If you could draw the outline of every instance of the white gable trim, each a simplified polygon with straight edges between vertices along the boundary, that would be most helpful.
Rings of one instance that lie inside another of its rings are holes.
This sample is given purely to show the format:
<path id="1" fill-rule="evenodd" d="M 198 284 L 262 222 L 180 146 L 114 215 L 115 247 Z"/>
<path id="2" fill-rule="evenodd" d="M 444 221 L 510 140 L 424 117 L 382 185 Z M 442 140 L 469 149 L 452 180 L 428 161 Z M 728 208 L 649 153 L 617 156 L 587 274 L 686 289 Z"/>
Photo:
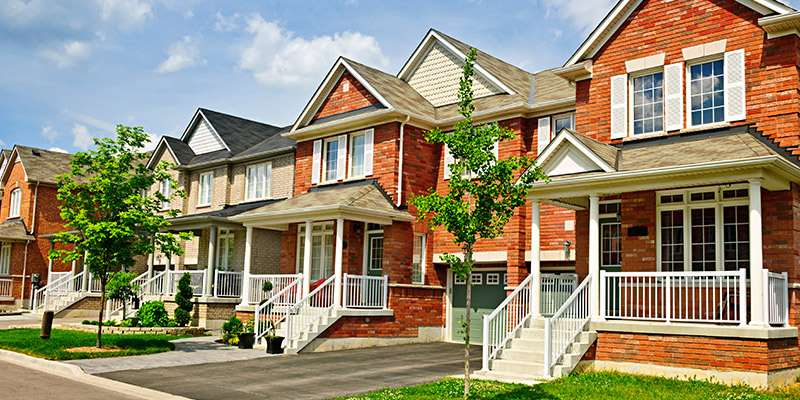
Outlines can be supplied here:
<path id="1" fill-rule="evenodd" d="M 222 143 L 226 150 L 230 151 L 230 149 L 210 122 L 205 116 L 199 108 L 196 112 L 189 125 L 186 129 L 181 137 L 181 141 L 188 142 L 196 126 L 199 122 L 199 118 L 203 118 L 210 128 L 212 133 L 218 141 Z"/>
<path id="2" fill-rule="evenodd" d="M 433 30 L 430 30 L 426 36 L 416 49 L 410 58 L 406 62 L 397 76 L 401 79 L 405 81 L 411 76 L 430 49 L 429 43 L 434 39 L 439 42 L 462 60 L 466 58 L 466 54 L 460 51 L 450 42 Z M 475 64 L 474 69 L 499 89 L 511 95 L 516 94 L 513 90 L 483 68 L 480 64 L 480 59 Z"/>
<path id="3" fill-rule="evenodd" d="M 597 169 L 606 172 L 613 172 L 617 170 L 610 165 L 575 137 L 573 133 L 567 129 L 562 129 L 553 141 L 548 144 L 540 155 L 536 158 L 536 162 L 542 170 L 548 169 L 548 165 L 552 162 L 558 162 L 561 158 L 552 156 L 562 154 L 558 151 L 562 144 L 573 147 L 578 150 L 581 155 L 596 165 Z M 552 159 L 556 161 L 551 161 Z"/>
<path id="4" fill-rule="evenodd" d="M 159 159 L 163 151 L 162 146 L 165 146 L 169 151 L 171 155 L 175 161 L 177 165 L 181 165 L 180 161 L 171 148 L 166 140 L 164 136 L 162 136 L 159 142 L 147 163 L 147 167 L 152 169 L 154 166 L 154 162 Z"/>
<path id="5" fill-rule="evenodd" d="M 584 59 L 593 57 L 599 49 L 605 44 L 637 7 L 641 4 L 642 0 L 620 0 L 609 13 L 592 32 L 565 64 L 564 67 L 575 64 Z M 793 12 L 794 10 L 776 1 L 770 0 L 736 0 L 740 3 L 764 15 L 775 14 L 787 14 Z"/>
<path id="6" fill-rule="evenodd" d="M 3 188 L 7 182 L 11 170 L 14 164 L 19 157 L 18 154 L 18 148 L 15 146 L 12 150 L 11 155 L 9 156 L 6 168 L 2 172 L 4 173 L 0 179 L 2 183 Z M 24 164 L 20 158 L 20 164 L 23 169 L 24 175 L 24 181 L 28 182 L 28 176 Z"/>
<path id="7" fill-rule="evenodd" d="M 383 106 L 389 109 L 394 108 L 382 95 L 351 66 L 344 58 L 340 57 L 326 76 L 322 83 L 306 106 L 294 125 L 290 131 L 294 131 L 305 125 L 322 104 L 317 104 L 318 101 L 328 96 L 333 88 L 333 86 L 343 74 L 345 70 L 355 77 Z"/>

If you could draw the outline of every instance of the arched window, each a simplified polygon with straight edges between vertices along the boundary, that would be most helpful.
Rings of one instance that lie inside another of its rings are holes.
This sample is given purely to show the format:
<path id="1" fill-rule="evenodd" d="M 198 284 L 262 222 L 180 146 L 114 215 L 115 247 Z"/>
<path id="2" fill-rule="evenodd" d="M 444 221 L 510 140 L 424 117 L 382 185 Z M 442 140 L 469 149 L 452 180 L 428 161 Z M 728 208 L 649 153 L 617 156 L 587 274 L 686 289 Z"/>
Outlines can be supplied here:
<path id="1" fill-rule="evenodd" d="M 21 188 L 17 188 L 12 190 L 10 196 L 10 201 L 9 218 L 14 218 L 20 216 L 21 192 Z"/>

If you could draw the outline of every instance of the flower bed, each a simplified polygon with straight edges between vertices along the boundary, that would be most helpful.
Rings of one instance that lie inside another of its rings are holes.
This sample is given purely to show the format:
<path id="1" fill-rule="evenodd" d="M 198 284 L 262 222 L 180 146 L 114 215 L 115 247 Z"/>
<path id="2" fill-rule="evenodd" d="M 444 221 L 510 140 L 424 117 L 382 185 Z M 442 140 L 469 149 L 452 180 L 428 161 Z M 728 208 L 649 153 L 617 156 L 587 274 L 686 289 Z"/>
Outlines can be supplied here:
<path id="1" fill-rule="evenodd" d="M 159 334 L 185 336 L 187 335 L 198 336 L 205 334 L 206 330 L 202 328 L 194 327 L 128 327 L 108 326 L 102 328 L 102 334 Z M 62 324 L 60 328 L 71 330 L 87 332 L 97 332 L 97 326 L 93 325 L 73 324 Z"/>

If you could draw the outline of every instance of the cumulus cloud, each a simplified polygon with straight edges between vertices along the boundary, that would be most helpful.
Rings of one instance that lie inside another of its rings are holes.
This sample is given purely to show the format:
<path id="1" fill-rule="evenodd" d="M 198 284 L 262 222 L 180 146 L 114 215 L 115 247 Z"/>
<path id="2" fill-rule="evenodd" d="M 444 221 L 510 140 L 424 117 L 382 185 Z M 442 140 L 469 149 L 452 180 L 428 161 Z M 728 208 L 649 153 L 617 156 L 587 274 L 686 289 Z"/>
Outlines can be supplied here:
<path id="1" fill-rule="evenodd" d="M 199 50 L 195 40 L 191 36 L 187 35 L 180 41 L 172 44 L 167 52 L 168 58 L 161 63 L 157 69 L 157 72 L 162 73 L 176 72 L 197 65 L 205 65 L 207 60 L 199 58 Z"/>
<path id="2" fill-rule="evenodd" d="M 221 11 L 222 10 L 216 12 L 216 20 L 214 30 L 218 32 L 229 32 L 239 28 L 238 21 L 240 17 L 239 13 L 235 13 L 229 16 L 224 16 Z"/>
<path id="3" fill-rule="evenodd" d="M 101 19 L 104 21 L 109 21 L 124 29 L 129 29 L 137 26 L 147 21 L 148 18 L 152 17 L 152 6 L 149 2 L 137 0 L 96 0 L 101 8 Z"/>
<path id="4" fill-rule="evenodd" d="M 50 150 L 48 151 L 52 151 L 62 153 L 68 153 L 68 151 L 64 149 L 57 147 L 52 147 L 48 149 Z"/>
<path id="5" fill-rule="evenodd" d="M 72 131 L 73 137 L 73 146 L 82 150 L 87 150 L 90 146 L 94 144 L 92 137 L 85 125 L 75 123 Z"/>
<path id="6" fill-rule="evenodd" d="M 58 132 L 51 126 L 43 126 L 42 129 L 41 136 L 45 138 L 52 144 L 58 136 Z"/>
<path id="7" fill-rule="evenodd" d="M 4 141 L 1 139 L 0 140 L 0 147 L 4 147 L 6 145 Z"/>
<path id="8" fill-rule="evenodd" d="M 618 0 L 594 0 L 590 1 L 580 0 L 537 0 L 545 7 L 547 17 L 570 21 L 574 27 L 582 31 L 593 29 L 612 8 Z"/>
<path id="9" fill-rule="evenodd" d="M 107 132 L 112 133 L 116 133 L 116 126 L 113 124 L 91 116 L 75 112 L 68 109 L 64 109 L 63 112 L 65 115 L 78 121 L 82 123 Z"/>
<path id="10" fill-rule="evenodd" d="M 148 138 L 148 142 L 145 143 L 142 150 L 145 151 L 150 151 L 155 150 L 155 148 L 159 142 L 160 140 L 160 136 L 154 135 L 156 134 L 146 133 L 146 134 Z"/>
<path id="11" fill-rule="evenodd" d="M 269 87 L 304 86 L 312 86 L 320 80 L 336 59 L 340 55 L 380 68 L 388 66 L 389 60 L 383 54 L 378 42 L 374 37 L 351 31 L 316 37 L 309 39 L 299 37 L 273 21 L 266 21 L 258 14 L 252 14 L 247 19 L 246 31 L 252 36 L 252 41 L 243 50 L 240 57 L 239 65 L 242 69 L 252 71 L 254 77 L 261 83 Z"/>
<path id="12" fill-rule="evenodd" d="M 86 42 L 78 41 L 68 41 L 56 48 L 43 49 L 40 54 L 44 57 L 56 63 L 57 67 L 61 69 L 78 65 L 82 63 L 88 59 L 90 54 L 90 47 Z"/>

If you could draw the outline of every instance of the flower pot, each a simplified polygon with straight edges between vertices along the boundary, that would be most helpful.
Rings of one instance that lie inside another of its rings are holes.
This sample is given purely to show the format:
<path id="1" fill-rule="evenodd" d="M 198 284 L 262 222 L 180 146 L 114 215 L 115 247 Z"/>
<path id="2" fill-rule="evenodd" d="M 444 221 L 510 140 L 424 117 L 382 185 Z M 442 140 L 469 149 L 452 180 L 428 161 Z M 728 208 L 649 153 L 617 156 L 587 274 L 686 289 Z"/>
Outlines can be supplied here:
<path id="1" fill-rule="evenodd" d="M 267 353 L 272 354 L 283 354 L 284 352 L 281 346 L 284 339 L 285 338 L 276 336 L 274 337 L 265 337 L 267 344 Z"/>
<path id="2" fill-rule="evenodd" d="M 239 340 L 238 347 L 241 349 L 252 349 L 255 341 L 255 333 L 242 333 L 238 335 Z"/>

